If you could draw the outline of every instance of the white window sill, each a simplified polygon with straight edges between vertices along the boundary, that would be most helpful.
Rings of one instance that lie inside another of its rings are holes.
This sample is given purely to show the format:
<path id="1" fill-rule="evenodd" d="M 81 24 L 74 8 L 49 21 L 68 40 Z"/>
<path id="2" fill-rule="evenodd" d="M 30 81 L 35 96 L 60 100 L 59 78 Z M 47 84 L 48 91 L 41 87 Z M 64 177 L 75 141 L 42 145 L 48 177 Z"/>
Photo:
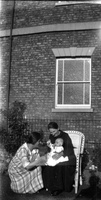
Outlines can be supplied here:
<path id="1" fill-rule="evenodd" d="M 53 112 L 93 112 L 93 109 L 92 108 L 88 109 L 84 108 L 86 109 L 80 109 L 82 108 L 78 109 L 80 108 L 73 109 L 75 108 L 71 109 L 69 109 L 65 108 L 67 109 L 64 109 L 60 108 L 62 109 L 57 108 L 53 108 L 52 111 Z"/>

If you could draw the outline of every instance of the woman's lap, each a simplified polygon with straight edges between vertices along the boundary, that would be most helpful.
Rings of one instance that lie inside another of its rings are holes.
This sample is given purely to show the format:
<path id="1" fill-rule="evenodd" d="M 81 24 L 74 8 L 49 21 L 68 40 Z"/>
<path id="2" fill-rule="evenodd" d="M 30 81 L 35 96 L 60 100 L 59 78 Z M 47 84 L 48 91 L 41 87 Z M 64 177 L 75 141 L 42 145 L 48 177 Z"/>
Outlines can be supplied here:
<path id="1" fill-rule="evenodd" d="M 75 166 L 71 166 L 64 164 L 66 165 L 57 165 L 53 167 L 49 166 L 43 167 L 43 174 L 42 172 L 43 180 L 45 188 L 47 188 L 51 191 L 58 190 L 63 190 L 69 192 L 72 190 L 72 186 L 74 182 Z"/>

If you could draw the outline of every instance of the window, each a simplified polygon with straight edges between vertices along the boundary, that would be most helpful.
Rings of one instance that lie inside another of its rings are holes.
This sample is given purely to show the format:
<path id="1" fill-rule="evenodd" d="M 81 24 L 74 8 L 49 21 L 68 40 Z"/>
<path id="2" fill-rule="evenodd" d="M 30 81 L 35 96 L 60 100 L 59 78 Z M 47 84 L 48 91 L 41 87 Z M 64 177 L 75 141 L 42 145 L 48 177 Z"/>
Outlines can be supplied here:
<path id="1" fill-rule="evenodd" d="M 60 108 L 58 109 L 65 108 L 69 109 L 72 108 L 85 108 L 87 109 L 91 108 L 91 58 L 67 58 L 63 59 L 57 58 L 56 61 L 56 82 L 55 101 L 55 108 Z"/>

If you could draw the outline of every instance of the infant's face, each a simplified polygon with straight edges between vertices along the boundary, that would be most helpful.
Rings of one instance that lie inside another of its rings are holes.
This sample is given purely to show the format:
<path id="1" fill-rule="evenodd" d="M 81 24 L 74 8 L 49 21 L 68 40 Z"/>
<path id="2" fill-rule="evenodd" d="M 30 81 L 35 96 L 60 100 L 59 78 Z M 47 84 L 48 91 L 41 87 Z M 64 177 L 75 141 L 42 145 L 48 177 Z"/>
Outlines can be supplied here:
<path id="1" fill-rule="evenodd" d="M 58 139 L 55 141 L 55 146 L 57 146 L 58 147 L 63 145 L 62 141 Z"/>

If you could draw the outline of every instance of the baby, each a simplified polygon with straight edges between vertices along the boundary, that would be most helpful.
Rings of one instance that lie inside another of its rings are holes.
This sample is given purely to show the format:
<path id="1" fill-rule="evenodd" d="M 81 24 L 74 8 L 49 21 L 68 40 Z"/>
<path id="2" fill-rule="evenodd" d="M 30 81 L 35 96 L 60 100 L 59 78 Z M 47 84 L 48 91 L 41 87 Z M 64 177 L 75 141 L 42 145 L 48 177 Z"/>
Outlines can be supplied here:
<path id="1" fill-rule="evenodd" d="M 37 166 L 41 165 L 41 166 L 43 165 L 54 166 L 59 163 L 62 162 L 70 160 L 68 158 L 68 156 L 64 157 L 62 156 L 58 159 L 53 158 L 53 156 L 57 153 L 63 152 L 64 148 L 63 147 L 63 140 L 62 138 L 58 138 L 56 139 L 54 144 L 51 143 L 49 139 L 47 142 L 47 146 L 52 150 L 50 152 L 43 156 L 38 159 L 35 159 L 35 162 Z"/>
<path id="2" fill-rule="evenodd" d="M 56 139 L 54 144 L 51 143 L 50 140 L 47 142 L 48 147 L 50 147 L 51 151 L 47 154 L 47 158 L 46 165 L 53 166 L 54 166 L 60 162 L 68 161 L 68 157 L 67 156 L 65 157 L 62 156 L 58 159 L 57 160 L 52 157 L 57 153 L 59 153 L 63 151 L 64 150 L 63 145 L 63 139 L 62 138 L 58 138 Z"/>

